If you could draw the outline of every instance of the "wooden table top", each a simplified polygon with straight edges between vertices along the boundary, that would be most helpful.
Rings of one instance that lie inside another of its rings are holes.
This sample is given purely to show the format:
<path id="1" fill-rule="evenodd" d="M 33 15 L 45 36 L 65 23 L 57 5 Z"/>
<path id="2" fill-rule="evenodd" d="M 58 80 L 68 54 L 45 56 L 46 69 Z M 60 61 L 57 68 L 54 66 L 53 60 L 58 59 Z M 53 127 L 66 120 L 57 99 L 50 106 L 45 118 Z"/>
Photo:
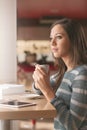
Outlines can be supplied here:
<path id="1" fill-rule="evenodd" d="M 24 97 L 23 95 L 8 95 L 10 96 L 5 96 L 5 100 L 9 100 L 18 99 L 20 101 L 22 101 L 33 102 L 37 104 L 33 106 L 29 106 L 20 108 L 9 108 L 0 106 L 0 119 L 3 120 L 14 120 L 31 119 L 46 118 L 54 118 L 57 114 L 56 109 L 49 103 L 48 102 L 43 96 L 42 96 L 38 98 L 34 98 L 34 100 L 32 97 L 32 99 Z"/>

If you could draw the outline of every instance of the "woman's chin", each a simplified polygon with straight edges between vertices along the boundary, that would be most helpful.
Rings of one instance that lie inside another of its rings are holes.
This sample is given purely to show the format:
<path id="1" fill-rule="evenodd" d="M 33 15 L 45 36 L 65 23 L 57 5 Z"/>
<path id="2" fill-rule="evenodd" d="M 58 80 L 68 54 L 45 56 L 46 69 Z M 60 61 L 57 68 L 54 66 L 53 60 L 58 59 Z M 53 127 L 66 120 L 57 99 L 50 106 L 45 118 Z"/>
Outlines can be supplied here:
<path id="1" fill-rule="evenodd" d="M 58 54 L 53 54 L 55 58 L 58 58 L 59 57 Z"/>

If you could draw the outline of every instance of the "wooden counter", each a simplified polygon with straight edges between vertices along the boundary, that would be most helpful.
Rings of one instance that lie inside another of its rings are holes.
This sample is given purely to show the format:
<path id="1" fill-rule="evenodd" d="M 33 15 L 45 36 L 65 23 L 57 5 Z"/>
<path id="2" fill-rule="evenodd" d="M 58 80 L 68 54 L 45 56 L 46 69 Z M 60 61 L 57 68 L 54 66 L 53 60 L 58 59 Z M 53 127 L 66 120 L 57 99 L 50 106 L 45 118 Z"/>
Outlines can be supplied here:
<path id="1" fill-rule="evenodd" d="M 56 115 L 56 111 L 54 107 L 49 103 L 48 104 L 47 100 L 43 97 L 36 99 L 28 99 L 20 98 L 21 96 L 19 98 L 20 102 L 21 101 L 33 102 L 37 104 L 33 106 L 24 107 L 20 108 L 13 108 L 1 107 L 0 105 L 0 119 L 3 120 L 1 119 L 6 120 L 17 120 L 21 119 L 19 120 L 26 119 L 31 119 L 35 118 L 33 119 L 44 118 L 54 118 Z M 15 96 L 16 98 L 17 100 L 17 96 Z M 14 97 L 13 99 L 15 99 Z"/>

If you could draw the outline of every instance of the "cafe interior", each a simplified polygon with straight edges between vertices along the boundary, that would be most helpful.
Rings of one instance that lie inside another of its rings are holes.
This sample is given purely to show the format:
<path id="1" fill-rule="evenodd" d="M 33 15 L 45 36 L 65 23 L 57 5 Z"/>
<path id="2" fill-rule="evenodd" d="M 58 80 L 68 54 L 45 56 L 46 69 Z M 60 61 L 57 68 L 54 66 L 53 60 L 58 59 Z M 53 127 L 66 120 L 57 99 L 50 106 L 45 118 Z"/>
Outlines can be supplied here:
<path id="1" fill-rule="evenodd" d="M 17 82 L 18 84 L 22 84 L 25 86 L 25 90 L 28 91 L 32 91 L 32 86 L 33 80 L 32 75 L 35 68 L 35 64 L 37 63 L 42 64 L 49 64 L 50 68 L 50 73 L 51 75 L 55 73 L 56 71 L 56 65 L 54 64 L 54 60 L 51 53 L 50 52 L 49 39 L 50 27 L 53 22 L 62 17 L 67 17 L 75 19 L 78 19 L 83 25 L 87 35 L 87 1 L 85 0 L 45 0 L 17 0 L 16 4 L 16 8 L 17 28 L 16 27 L 17 32 L 16 51 L 17 72 L 16 77 L 17 75 Z M 37 120 L 24 120 L 20 121 L 20 130 L 53 130 L 53 119 L 41 119 Z"/>
<path id="2" fill-rule="evenodd" d="M 47 0 L 46 2 L 43 0 L 37 0 L 39 1 L 33 0 L 17 0 L 17 57 L 18 65 L 21 69 L 21 67 L 26 71 L 28 75 L 28 79 L 25 79 L 21 80 L 22 76 L 21 78 L 20 73 L 18 73 L 18 80 L 19 84 L 21 82 L 25 84 L 27 89 L 31 86 L 32 82 L 32 73 L 34 70 L 34 63 L 45 64 L 47 64 L 46 63 L 50 65 L 51 74 L 55 73 L 56 68 L 54 66 L 54 61 L 52 55 L 50 51 L 49 42 L 49 33 L 51 24 L 59 18 L 63 17 L 61 16 L 69 17 L 71 18 L 80 20 L 82 22 L 85 29 L 87 31 L 86 27 L 87 19 L 86 21 L 87 17 L 86 11 L 87 12 L 86 6 L 87 4 L 86 0 L 76 0 L 78 1 L 72 0 L 63 1 L 65 0 Z M 31 58 L 27 58 L 30 65 L 30 68 L 23 65 L 23 67 L 21 63 L 26 62 L 26 57 L 30 57 Z M 20 72 L 20 69 L 19 70 Z M 23 73 L 22 74 L 23 76 Z"/>

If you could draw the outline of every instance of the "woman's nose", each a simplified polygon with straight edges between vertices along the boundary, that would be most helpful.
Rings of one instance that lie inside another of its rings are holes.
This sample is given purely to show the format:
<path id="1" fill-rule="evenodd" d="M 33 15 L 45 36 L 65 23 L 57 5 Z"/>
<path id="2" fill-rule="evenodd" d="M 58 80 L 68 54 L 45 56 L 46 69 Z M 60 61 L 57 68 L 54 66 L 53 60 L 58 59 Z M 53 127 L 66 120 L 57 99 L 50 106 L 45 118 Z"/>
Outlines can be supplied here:
<path id="1" fill-rule="evenodd" d="M 54 37 L 51 41 L 51 45 L 56 45 L 56 41 Z"/>

